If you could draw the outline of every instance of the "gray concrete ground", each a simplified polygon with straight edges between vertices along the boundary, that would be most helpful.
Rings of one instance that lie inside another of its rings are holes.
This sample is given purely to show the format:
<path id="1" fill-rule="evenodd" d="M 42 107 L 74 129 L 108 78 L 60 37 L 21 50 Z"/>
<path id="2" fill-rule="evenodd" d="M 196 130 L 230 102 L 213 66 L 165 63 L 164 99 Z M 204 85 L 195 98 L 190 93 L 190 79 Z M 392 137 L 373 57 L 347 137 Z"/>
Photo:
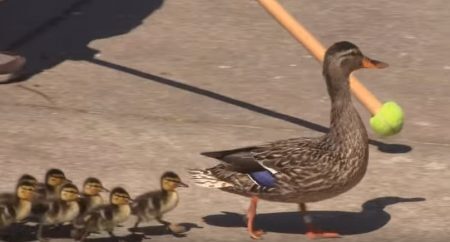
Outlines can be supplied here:
<path id="1" fill-rule="evenodd" d="M 198 155 L 203 151 L 231 148 L 298 136 L 320 136 L 329 122 L 329 103 L 319 64 L 253 0 L 212 1 L 208 0 L 184 1 L 26 1 L 17 0 L 0 2 L 1 47 L 14 49 L 28 57 L 30 74 L 28 80 L 0 86 L 0 131 L 2 138 L 0 149 L 0 191 L 11 191 L 18 176 L 26 172 L 42 178 L 46 169 L 53 167 L 62 168 L 78 185 L 89 175 L 100 177 L 107 187 L 123 185 L 133 196 L 158 187 L 159 175 L 168 170 L 177 171 L 192 187 L 180 191 L 181 201 L 178 208 L 167 216 L 168 220 L 189 225 L 191 229 L 182 239 L 163 233 L 157 224 L 148 224 L 144 230 L 152 240 L 128 237 L 130 241 L 250 241 L 240 219 L 248 204 L 247 199 L 219 191 L 196 187 L 190 182 L 186 169 L 212 166 L 216 161 Z M 390 63 L 390 68 L 377 71 L 361 71 L 356 74 L 381 100 L 396 100 L 405 109 L 406 121 L 402 134 L 386 139 L 379 138 L 371 132 L 370 164 L 367 175 L 357 187 L 340 197 L 309 205 L 320 226 L 342 232 L 344 242 L 398 241 L 449 241 L 450 207 L 449 118 L 450 30 L 450 2 L 442 0 L 422 1 L 369 1 L 283 0 L 283 5 L 299 19 L 327 46 L 339 40 L 348 40 L 357 44 L 369 56 Z M 296 212 L 297 205 L 261 202 L 258 209 L 257 225 L 267 230 L 266 241 L 306 241 L 305 228 Z M 369 116 L 366 110 L 356 104 L 367 124 Z M 109 241 L 104 234 L 94 236 L 95 241 Z M 62 236 L 53 235 L 55 241 L 70 241 Z M 399 198 L 425 198 L 407 202 Z M 119 234 L 127 235 L 126 228 L 119 228 Z"/>

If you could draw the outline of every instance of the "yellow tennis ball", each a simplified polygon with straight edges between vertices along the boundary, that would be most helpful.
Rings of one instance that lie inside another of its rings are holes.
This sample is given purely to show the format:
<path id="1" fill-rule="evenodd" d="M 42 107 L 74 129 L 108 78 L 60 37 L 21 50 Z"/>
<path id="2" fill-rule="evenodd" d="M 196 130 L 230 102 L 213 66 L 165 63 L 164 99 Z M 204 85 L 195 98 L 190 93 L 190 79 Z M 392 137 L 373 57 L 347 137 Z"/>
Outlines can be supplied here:
<path id="1" fill-rule="evenodd" d="M 379 111 L 377 114 L 370 119 L 370 124 L 374 132 L 381 136 L 390 136 L 396 134 L 400 132 L 403 126 L 404 113 L 401 107 L 393 101 L 385 102 Z"/>

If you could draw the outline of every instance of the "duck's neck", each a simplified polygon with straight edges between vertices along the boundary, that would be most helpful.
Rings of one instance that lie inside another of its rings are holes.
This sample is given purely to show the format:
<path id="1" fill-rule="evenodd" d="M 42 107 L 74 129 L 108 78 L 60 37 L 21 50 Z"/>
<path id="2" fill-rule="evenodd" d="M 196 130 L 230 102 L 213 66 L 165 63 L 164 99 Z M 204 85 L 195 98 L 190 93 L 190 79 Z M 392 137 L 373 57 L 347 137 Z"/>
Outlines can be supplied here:
<path id="1" fill-rule="evenodd" d="M 16 219 L 19 221 L 21 221 L 26 218 L 29 214 L 31 210 L 31 201 L 23 199 L 19 199 L 18 203 L 16 207 Z"/>
<path id="2" fill-rule="evenodd" d="M 353 105 L 351 100 L 351 96 L 348 78 L 349 78 L 349 74 L 343 73 L 333 73 L 336 75 L 325 75 L 326 81 L 327 79 L 328 90 L 331 100 L 330 132 L 325 136 L 327 140 L 331 141 L 331 143 L 335 144 L 337 149 L 351 149 L 352 147 L 359 146 L 367 147 L 367 141 L 368 139 L 365 127 L 357 111 Z"/>

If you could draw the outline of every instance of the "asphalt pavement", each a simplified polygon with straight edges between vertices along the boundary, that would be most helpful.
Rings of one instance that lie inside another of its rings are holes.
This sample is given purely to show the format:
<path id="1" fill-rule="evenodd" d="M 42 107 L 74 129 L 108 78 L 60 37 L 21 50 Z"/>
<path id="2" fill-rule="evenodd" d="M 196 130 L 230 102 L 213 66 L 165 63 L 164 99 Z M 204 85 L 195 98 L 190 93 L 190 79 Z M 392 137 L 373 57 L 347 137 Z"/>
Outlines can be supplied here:
<path id="1" fill-rule="evenodd" d="M 0 132 L 2 139 L 0 147 L 0 191 L 12 191 L 19 176 L 27 172 L 42 180 L 46 169 L 59 167 L 79 186 L 87 176 L 98 176 L 107 187 L 123 186 L 134 196 L 159 187 L 159 176 L 168 169 L 177 172 L 190 187 L 179 191 L 181 199 L 178 207 L 165 218 L 171 222 L 184 224 L 189 230 L 184 236 L 172 236 L 156 223 L 144 224 L 142 230 L 149 238 L 127 235 L 134 218 L 116 232 L 130 241 L 251 241 L 246 232 L 242 218 L 249 203 L 248 199 L 220 191 L 197 187 L 189 179 L 187 168 L 204 168 L 214 165 L 216 161 L 201 156 L 199 152 L 233 148 L 300 136 L 320 136 L 328 129 L 330 105 L 319 63 L 253 0 L 197 1 L 171 0 L 94 0 L 40 1 L 9 0 L 0 2 L 0 50 L 12 50 L 28 58 L 24 78 L 0 86 Z M 450 47 L 450 2 L 442 0 L 420 1 L 371 1 L 281 0 L 282 4 L 327 46 L 345 39 L 357 44 L 367 56 L 389 63 L 391 67 L 381 70 L 363 70 L 354 74 L 383 101 L 394 100 L 405 110 L 405 124 L 401 134 L 382 139 L 369 130 L 371 140 L 369 168 L 364 180 L 350 191 L 338 197 L 309 205 L 314 218 L 321 227 L 343 233 L 342 242 L 405 241 L 450 241 L 450 137 L 449 133 Z M 258 206 L 257 226 L 267 230 L 264 241 L 308 241 L 296 204 L 262 202 Z M 48 233 L 53 241 L 71 241 L 63 231 Z M 354 99 L 355 103 L 368 128 L 369 113 Z M 107 233 L 92 236 L 93 241 L 109 241 Z M 32 228 L 23 232 L 24 241 L 33 241 Z"/>

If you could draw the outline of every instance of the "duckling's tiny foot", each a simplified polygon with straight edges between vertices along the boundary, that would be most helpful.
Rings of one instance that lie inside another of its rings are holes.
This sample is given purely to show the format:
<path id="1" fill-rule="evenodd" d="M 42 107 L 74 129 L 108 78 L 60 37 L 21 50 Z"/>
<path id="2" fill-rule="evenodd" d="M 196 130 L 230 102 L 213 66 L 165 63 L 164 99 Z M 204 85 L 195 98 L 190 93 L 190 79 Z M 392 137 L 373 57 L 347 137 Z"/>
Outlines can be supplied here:
<path id="1" fill-rule="evenodd" d="M 249 231 L 249 234 L 251 238 L 257 240 L 262 239 L 262 235 L 266 233 L 262 230 L 255 230 L 253 231 Z"/>
<path id="2" fill-rule="evenodd" d="M 307 232 L 306 235 L 309 239 L 318 239 L 335 238 L 341 238 L 341 235 L 337 233 L 331 232 Z"/>

